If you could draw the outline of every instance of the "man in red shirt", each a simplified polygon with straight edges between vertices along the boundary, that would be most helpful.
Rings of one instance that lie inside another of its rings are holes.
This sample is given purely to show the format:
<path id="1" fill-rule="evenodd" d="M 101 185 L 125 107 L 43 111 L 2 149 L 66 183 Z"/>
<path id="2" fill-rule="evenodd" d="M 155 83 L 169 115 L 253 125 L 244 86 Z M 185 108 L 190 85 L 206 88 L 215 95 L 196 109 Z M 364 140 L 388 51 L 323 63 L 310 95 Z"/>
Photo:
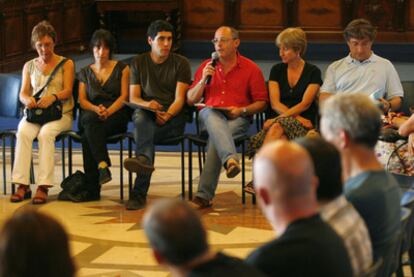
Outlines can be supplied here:
<path id="1" fill-rule="evenodd" d="M 240 43 L 238 31 L 231 27 L 223 26 L 218 28 L 212 41 L 218 57 L 214 67 L 211 59 L 204 61 L 198 69 L 193 82 L 188 92 L 188 103 L 192 105 L 201 101 L 207 106 L 198 113 L 203 130 L 207 131 L 209 136 L 207 158 L 200 180 L 197 193 L 193 201 L 198 208 L 206 208 L 211 206 L 219 178 L 222 165 L 226 170 L 227 177 L 234 178 L 240 171 L 239 160 L 233 138 L 243 135 L 247 132 L 250 122 L 250 116 L 265 109 L 268 99 L 268 95 L 261 70 L 254 62 L 239 54 L 237 50 Z M 220 107 L 226 109 L 216 109 L 214 107 Z M 209 75 L 211 79 L 208 83 Z"/>

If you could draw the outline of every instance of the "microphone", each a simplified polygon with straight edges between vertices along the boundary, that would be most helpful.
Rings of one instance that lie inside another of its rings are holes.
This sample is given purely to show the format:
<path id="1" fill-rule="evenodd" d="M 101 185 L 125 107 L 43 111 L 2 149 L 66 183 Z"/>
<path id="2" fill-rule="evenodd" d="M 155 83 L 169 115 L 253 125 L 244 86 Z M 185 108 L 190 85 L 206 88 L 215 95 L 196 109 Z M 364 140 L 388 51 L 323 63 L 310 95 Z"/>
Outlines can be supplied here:
<path id="1" fill-rule="evenodd" d="M 217 52 L 213 52 L 211 55 L 212 61 L 212 66 L 215 67 L 217 62 L 219 58 L 219 56 Z M 210 84 L 212 77 L 212 75 L 208 75 L 210 76 L 207 76 L 205 83 L 206 85 Z"/>

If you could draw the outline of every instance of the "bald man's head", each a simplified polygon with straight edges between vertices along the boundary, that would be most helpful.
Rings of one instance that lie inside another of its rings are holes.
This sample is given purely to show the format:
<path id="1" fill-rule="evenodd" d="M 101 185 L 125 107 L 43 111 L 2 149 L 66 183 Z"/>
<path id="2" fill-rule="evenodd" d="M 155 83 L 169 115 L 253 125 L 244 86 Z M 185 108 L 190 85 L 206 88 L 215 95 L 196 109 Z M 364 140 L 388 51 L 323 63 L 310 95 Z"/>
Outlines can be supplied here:
<path id="1" fill-rule="evenodd" d="M 281 200 L 288 200 L 292 198 L 305 196 L 313 193 L 312 189 L 312 185 L 314 181 L 314 170 L 312 161 L 307 151 L 299 145 L 286 141 L 277 141 L 264 145 L 256 156 L 254 164 L 254 179 L 256 188 L 265 187 L 273 192 L 273 196 Z"/>

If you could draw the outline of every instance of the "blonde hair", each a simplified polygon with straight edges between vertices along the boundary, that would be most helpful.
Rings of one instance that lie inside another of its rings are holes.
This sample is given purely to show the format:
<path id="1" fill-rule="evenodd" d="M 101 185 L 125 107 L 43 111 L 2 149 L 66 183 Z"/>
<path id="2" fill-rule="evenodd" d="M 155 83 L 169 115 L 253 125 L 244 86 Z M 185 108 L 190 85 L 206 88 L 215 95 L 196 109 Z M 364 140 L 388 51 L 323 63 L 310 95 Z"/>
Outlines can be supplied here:
<path id="1" fill-rule="evenodd" d="M 48 37 L 52 38 L 53 42 L 56 43 L 57 36 L 56 32 L 54 28 L 48 21 L 44 20 L 43 20 L 35 26 L 34 27 L 32 31 L 31 38 L 31 43 L 33 48 L 35 48 L 35 45 L 37 41 L 45 36 L 50 36 Z"/>
<path id="2" fill-rule="evenodd" d="M 279 48 L 283 46 L 288 48 L 292 48 L 294 50 L 299 52 L 302 57 L 306 51 L 307 45 L 307 41 L 305 32 L 300 28 L 298 27 L 294 27 L 296 28 L 291 27 L 284 30 L 277 36 L 275 42 L 277 47 L 279 47 Z"/>

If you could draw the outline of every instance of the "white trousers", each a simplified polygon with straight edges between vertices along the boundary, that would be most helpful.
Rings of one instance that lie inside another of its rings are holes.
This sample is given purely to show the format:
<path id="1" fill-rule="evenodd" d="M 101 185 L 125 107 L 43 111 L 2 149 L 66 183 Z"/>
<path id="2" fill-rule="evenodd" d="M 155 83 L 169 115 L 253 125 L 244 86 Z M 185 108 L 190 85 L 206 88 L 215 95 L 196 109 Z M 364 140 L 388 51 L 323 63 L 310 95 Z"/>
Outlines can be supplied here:
<path id="1" fill-rule="evenodd" d="M 60 120 L 52 121 L 42 125 L 27 122 L 26 117 L 23 117 L 19 123 L 16 136 L 17 138 L 16 142 L 15 157 L 12 175 L 12 183 L 26 185 L 30 185 L 30 168 L 32 156 L 32 151 L 33 141 L 37 136 L 38 142 L 39 156 L 39 167 L 36 182 L 39 185 L 46 185 L 50 186 L 54 184 L 54 160 L 55 142 L 56 136 L 60 134 L 63 131 L 70 130 L 72 127 L 72 115 L 69 113 L 63 115 Z"/>

